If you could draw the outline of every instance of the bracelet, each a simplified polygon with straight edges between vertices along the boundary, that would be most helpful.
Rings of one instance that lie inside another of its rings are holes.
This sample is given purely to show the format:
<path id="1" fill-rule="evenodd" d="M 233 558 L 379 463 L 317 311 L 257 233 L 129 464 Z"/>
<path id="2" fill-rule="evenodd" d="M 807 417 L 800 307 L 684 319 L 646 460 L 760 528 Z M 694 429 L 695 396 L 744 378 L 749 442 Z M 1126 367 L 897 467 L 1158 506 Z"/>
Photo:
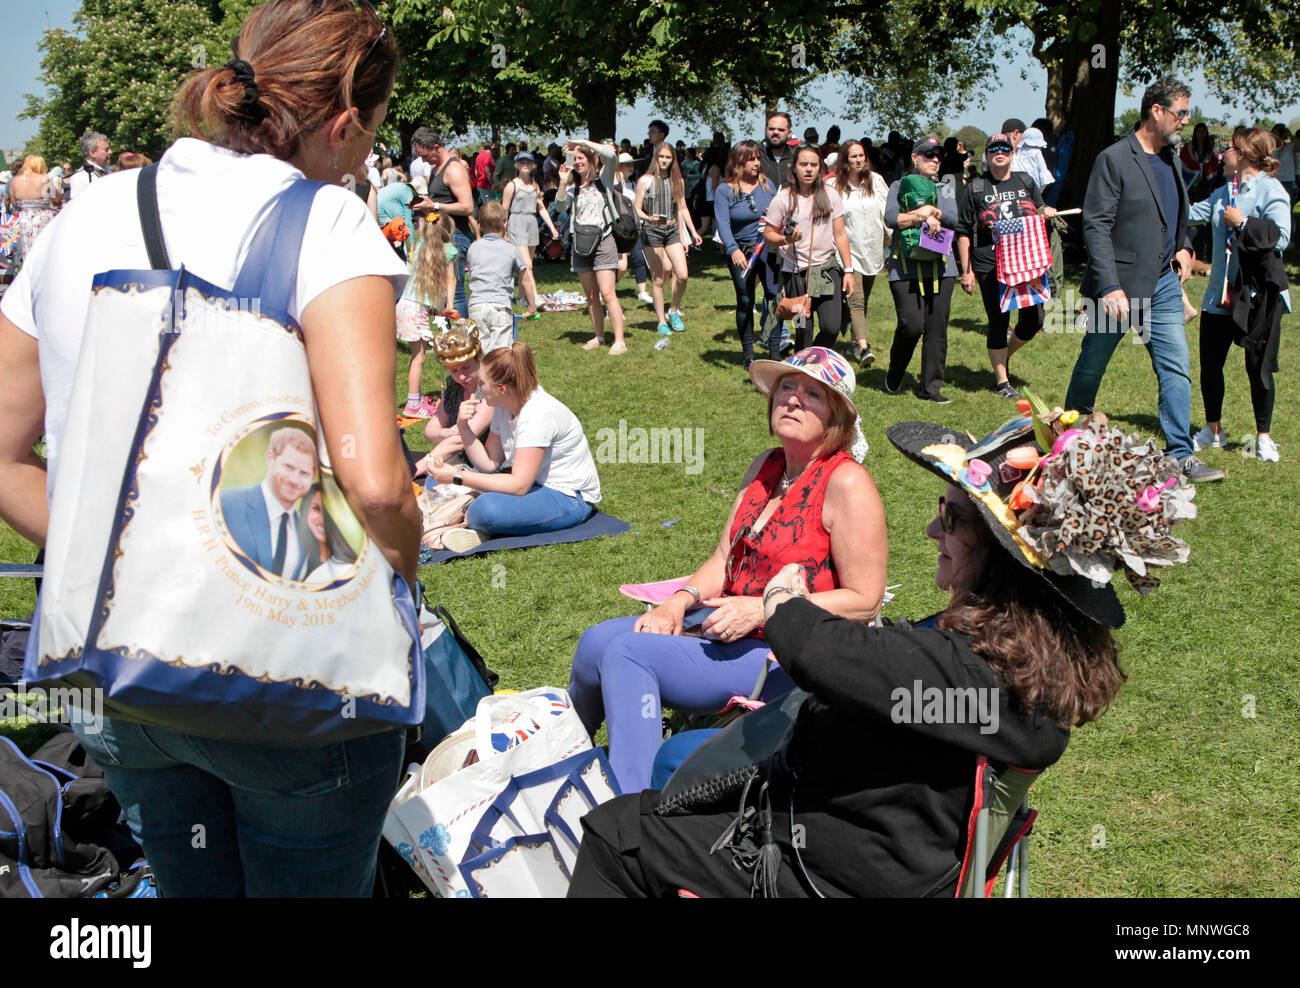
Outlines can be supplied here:
<path id="1" fill-rule="evenodd" d="M 680 588 L 677 592 L 686 591 L 693 597 L 694 603 L 696 606 L 700 605 L 702 598 L 701 592 L 693 585 L 687 584 Z"/>
<path id="2" fill-rule="evenodd" d="M 777 593 L 784 593 L 794 597 L 802 597 L 807 599 L 807 594 L 794 591 L 785 587 L 777 586 L 779 587 L 772 587 L 766 590 L 763 596 L 762 603 L 765 610 L 771 597 Z"/>

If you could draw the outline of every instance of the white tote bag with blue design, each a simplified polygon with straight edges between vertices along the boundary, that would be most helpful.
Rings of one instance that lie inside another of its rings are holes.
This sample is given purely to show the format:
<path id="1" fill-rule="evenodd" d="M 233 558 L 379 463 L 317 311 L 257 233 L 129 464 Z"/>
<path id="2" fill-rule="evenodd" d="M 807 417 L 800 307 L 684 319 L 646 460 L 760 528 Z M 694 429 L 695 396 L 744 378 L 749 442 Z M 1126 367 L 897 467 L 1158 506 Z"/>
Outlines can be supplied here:
<path id="1" fill-rule="evenodd" d="M 157 219 L 153 171 L 141 178 L 141 213 L 153 270 L 108 271 L 96 276 L 54 488 L 38 624 L 24 665 L 27 679 L 103 689 L 106 714 L 220 739 L 267 744 L 320 744 L 421 722 L 424 714 L 424 677 L 415 604 L 409 589 L 363 532 L 334 477 L 317 414 L 301 331 L 287 313 L 303 231 L 319 183 L 301 180 L 282 193 L 257 231 L 233 290 L 227 291 L 168 265 Z"/>

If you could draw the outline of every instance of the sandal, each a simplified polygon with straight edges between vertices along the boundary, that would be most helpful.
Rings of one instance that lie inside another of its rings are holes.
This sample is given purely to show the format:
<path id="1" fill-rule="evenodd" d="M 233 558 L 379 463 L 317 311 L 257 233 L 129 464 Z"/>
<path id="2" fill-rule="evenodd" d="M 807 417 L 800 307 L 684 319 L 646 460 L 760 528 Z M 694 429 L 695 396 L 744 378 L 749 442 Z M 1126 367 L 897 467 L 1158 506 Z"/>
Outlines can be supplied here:
<path id="1" fill-rule="evenodd" d="M 594 337 L 582 345 L 583 350 L 591 350 L 596 349 L 603 345 L 604 343 L 603 337 L 599 338 Z"/>
<path id="2" fill-rule="evenodd" d="M 620 341 L 611 346 L 608 352 L 611 356 L 621 355 L 627 352 L 627 347 L 624 341 Z"/>

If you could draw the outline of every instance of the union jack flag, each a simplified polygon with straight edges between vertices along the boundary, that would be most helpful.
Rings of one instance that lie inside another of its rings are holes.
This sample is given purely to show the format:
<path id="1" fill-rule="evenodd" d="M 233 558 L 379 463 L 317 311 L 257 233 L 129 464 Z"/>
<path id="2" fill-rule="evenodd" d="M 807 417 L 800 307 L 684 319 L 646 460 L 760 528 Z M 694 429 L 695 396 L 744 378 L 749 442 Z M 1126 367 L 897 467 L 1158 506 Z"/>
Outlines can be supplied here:
<path id="1" fill-rule="evenodd" d="M 1050 299 L 1050 291 L 1046 275 L 1053 261 L 1045 223 L 1039 214 L 996 220 L 992 226 L 995 250 L 997 280 L 1003 287 L 999 308 L 1004 312 L 1042 303 Z"/>

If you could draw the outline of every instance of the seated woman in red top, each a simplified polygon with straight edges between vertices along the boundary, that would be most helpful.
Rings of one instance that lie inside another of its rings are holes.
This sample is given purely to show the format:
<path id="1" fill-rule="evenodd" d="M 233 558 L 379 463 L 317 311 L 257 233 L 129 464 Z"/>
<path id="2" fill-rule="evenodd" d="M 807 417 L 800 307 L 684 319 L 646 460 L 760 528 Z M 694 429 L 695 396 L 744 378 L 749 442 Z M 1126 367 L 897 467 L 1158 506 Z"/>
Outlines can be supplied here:
<path id="1" fill-rule="evenodd" d="M 624 793 L 646 789 L 662 735 L 661 706 L 698 714 L 718 709 L 733 695 L 749 695 L 767 659 L 769 646 L 762 638 L 764 586 L 789 562 L 806 568 L 810 595 L 821 608 L 842 617 L 867 623 L 879 613 L 885 586 L 887 543 L 883 505 L 869 473 L 858 463 L 868 450 L 852 398 L 856 378 L 846 359 L 827 349 L 813 346 L 781 362 L 760 359 L 750 366 L 751 380 L 768 399 L 769 429 L 782 445 L 757 456 L 747 472 L 716 551 L 668 601 L 646 615 L 610 620 L 590 629 L 581 637 L 574 659 L 569 690 L 576 710 L 593 737 L 603 720 L 607 723 L 611 766 Z M 765 692 L 764 700 L 791 685 L 772 681 Z M 697 625 L 698 630 L 683 634 L 684 625 Z"/>

